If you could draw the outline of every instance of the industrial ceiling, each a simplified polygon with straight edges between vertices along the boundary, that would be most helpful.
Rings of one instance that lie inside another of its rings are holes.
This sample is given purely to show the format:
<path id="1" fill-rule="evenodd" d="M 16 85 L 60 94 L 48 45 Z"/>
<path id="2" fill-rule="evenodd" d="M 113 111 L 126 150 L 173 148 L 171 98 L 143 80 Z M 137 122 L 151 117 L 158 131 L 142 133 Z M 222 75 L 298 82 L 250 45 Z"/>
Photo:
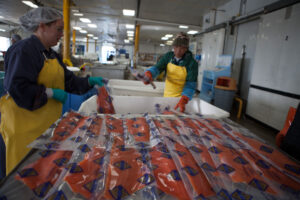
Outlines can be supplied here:
<path id="1" fill-rule="evenodd" d="M 105 41 L 114 43 L 124 43 L 124 39 L 128 39 L 126 24 L 130 24 L 134 25 L 141 24 L 140 35 L 140 41 L 150 43 L 164 43 L 161 38 L 167 34 L 175 36 L 178 32 L 183 31 L 187 32 L 191 30 L 202 31 L 202 18 L 204 14 L 229 1 L 227 0 L 71 0 L 71 27 L 79 27 L 87 31 L 89 34 L 93 34 L 92 38 L 97 37 L 98 42 Z M 26 5 L 20 0 L 0 0 L 0 16 L 4 16 L 0 20 L 1 24 L 9 24 L 10 30 L 19 28 L 18 18 L 28 11 L 33 8 Z M 62 11 L 63 5 L 63 0 L 31 0 L 31 2 L 39 6 L 47 6 L 56 8 Z M 91 20 L 91 23 L 96 25 L 96 28 L 91 28 L 85 23 L 80 21 L 80 18 L 87 18 Z M 134 16 L 123 16 L 123 9 L 135 10 Z M 77 30 L 77 39 L 86 37 L 86 33 L 81 33 Z M 179 25 L 189 26 L 187 29 L 179 28 Z M 75 16 L 74 13 L 80 13 L 84 16 Z"/>

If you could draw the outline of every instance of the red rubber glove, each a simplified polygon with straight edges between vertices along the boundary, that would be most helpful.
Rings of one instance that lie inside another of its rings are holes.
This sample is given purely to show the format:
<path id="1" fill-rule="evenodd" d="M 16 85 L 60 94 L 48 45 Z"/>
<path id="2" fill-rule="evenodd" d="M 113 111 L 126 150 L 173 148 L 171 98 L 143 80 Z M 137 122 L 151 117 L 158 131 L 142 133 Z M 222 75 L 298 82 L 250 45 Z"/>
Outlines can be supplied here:
<path id="1" fill-rule="evenodd" d="M 188 97 L 183 95 L 180 100 L 174 108 L 175 110 L 179 107 L 180 108 L 180 112 L 184 112 L 185 110 L 185 105 L 188 103 L 189 99 Z"/>
<path id="2" fill-rule="evenodd" d="M 146 71 L 144 75 L 144 77 L 143 81 L 145 85 L 146 85 L 153 81 L 151 72 L 150 71 Z"/>

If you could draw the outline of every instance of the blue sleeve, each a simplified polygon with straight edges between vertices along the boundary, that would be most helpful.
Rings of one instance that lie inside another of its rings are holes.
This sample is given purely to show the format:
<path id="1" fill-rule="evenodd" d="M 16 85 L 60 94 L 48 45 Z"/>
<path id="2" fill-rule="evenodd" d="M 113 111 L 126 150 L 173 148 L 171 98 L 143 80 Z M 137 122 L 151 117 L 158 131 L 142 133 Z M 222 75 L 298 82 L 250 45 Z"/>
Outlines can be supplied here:
<path id="1" fill-rule="evenodd" d="M 6 73 L 4 81 L 4 88 L 10 95 L 18 106 L 24 108 L 28 110 L 33 110 L 37 109 L 41 107 L 47 103 L 47 96 L 45 92 L 45 87 L 42 85 L 38 85 L 37 80 L 38 75 L 43 65 L 43 63 L 39 56 L 32 56 L 31 51 L 24 50 L 20 49 L 15 49 L 8 52 L 5 58 Z"/>
<path id="2" fill-rule="evenodd" d="M 152 75 L 152 78 L 155 79 L 160 73 L 159 69 L 155 66 L 152 66 L 152 67 L 146 70 L 146 71 L 150 71 Z"/>
<path id="3" fill-rule="evenodd" d="M 65 65 L 62 61 L 62 60 L 57 53 L 56 55 L 57 59 L 64 69 L 65 77 L 65 91 L 70 93 L 77 94 L 83 94 L 87 92 L 92 88 L 89 84 L 88 81 L 88 77 L 78 77 L 72 72 L 67 69 Z"/>
<path id="4" fill-rule="evenodd" d="M 195 92 L 196 87 L 197 83 L 198 82 L 186 82 L 184 87 L 183 90 L 182 95 L 186 96 L 190 99 L 188 100 L 191 100 Z"/>

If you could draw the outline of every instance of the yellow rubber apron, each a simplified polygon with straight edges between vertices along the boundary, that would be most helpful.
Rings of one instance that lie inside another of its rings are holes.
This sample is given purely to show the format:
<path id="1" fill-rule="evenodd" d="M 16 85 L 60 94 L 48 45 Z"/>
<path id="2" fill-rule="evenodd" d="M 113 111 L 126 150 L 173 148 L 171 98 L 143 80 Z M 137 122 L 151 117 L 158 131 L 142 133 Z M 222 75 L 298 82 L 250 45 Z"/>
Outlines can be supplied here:
<path id="1" fill-rule="evenodd" d="M 186 81 L 187 71 L 186 72 L 186 67 L 182 66 L 178 66 L 174 64 L 168 62 L 167 69 L 166 79 L 164 93 L 164 97 L 180 97 L 183 90 L 184 85 Z"/>
<path id="2" fill-rule="evenodd" d="M 32 111 L 19 107 L 14 101 L 12 97 L 5 95 L 0 99 L 1 119 L 0 131 L 2 134 L 6 147 L 6 173 L 8 174 L 22 159 L 29 151 L 31 148 L 25 147 L 42 134 L 53 123 L 59 118 L 62 112 L 62 103 L 56 100 L 50 98 L 44 106 L 36 110 Z M 45 59 L 43 67 L 39 74 L 37 82 L 44 85 L 47 88 L 55 88 L 64 89 L 64 69 L 59 63 L 57 59 Z"/>

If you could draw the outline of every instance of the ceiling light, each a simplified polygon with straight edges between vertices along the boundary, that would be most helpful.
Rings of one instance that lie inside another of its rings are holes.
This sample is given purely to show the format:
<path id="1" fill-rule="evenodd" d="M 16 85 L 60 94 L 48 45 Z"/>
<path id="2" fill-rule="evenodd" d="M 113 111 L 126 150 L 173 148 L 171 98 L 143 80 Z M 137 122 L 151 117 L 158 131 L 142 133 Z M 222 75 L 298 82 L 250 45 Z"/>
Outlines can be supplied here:
<path id="1" fill-rule="evenodd" d="M 192 31 L 188 31 L 187 34 L 193 34 L 191 35 L 198 33 L 198 31 L 190 30 Z"/>
<path id="2" fill-rule="evenodd" d="M 87 25 L 91 28 L 97 28 L 97 25 L 95 24 L 89 24 Z"/>
<path id="3" fill-rule="evenodd" d="M 72 15 L 77 16 L 83 16 L 83 14 L 81 13 L 75 13 Z"/>
<path id="4" fill-rule="evenodd" d="M 162 37 L 161 40 L 168 40 L 168 37 Z"/>
<path id="5" fill-rule="evenodd" d="M 79 27 L 73 27 L 74 30 L 81 30 L 83 28 Z"/>
<path id="6" fill-rule="evenodd" d="M 32 7 L 33 8 L 38 8 L 38 6 L 30 1 L 21 1 L 28 6 Z"/>
<path id="7" fill-rule="evenodd" d="M 87 33 L 87 31 L 85 30 L 81 30 L 78 32 L 83 33 Z"/>
<path id="8" fill-rule="evenodd" d="M 135 14 L 135 10 L 133 10 L 123 9 L 123 15 L 128 16 L 134 16 Z"/>
<path id="9" fill-rule="evenodd" d="M 167 34 L 164 36 L 169 38 L 174 36 L 171 34 Z"/>
<path id="10" fill-rule="evenodd" d="M 0 29 L 1 32 L 6 32 L 6 30 L 2 29 Z"/>
<path id="11" fill-rule="evenodd" d="M 90 19 L 86 18 L 80 18 L 80 21 L 86 23 L 91 23 Z"/>
<path id="12" fill-rule="evenodd" d="M 179 25 L 179 28 L 186 29 L 190 28 L 189 27 L 184 25 Z"/>
<path id="13" fill-rule="evenodd" d="M 127 31 L 127 34 L 134 34 L 134 31 Z"/>
<path id="14" fill-rule="evenodd" d="M 86 34 L 90 37 L 93 37 L 95 35 L 91 34 Z"/>
<path id="15" fill-rule="evenodd" d="M 97 37 L 93 37 L 93 39 L 97 40 L 99 38 Z"/>
<path id="16" fill-rule="evenodd" d="M 164 44 L 160 44 L 160 46 L 166 46 Z"/>
<path id="17" fill-rule="evenodd" d="M 79 12 L 79 10 L 73 9 L 72 12 Z"/>
<path id="18" fill-rule="evenodd" d="M 134 29 L 134 25 L 132 24 L 126 24 L 125 27 L 126 25 L 126 29 Z"/>
<path id="19" fill-rule="evenodd" d="M 133 40 L 133 37 L 128 37 L 129 40 Z"/>
<path id="20" fill-rule="evenodd" d="M 130 41 L 126 39 L 124 41 L 125 43 L 129 43 Z"/>
<path id="21" fill-rule="evenodd" d="M 170 40 L 165 43 L 168 45 L 172 45 L 173 43 L 173 41 L 170 41 Z"/>
<path id="22" fill-rule="evenodd" d="M 0 16 L 1 19 L 5 17 L 1 16 Z"/>

